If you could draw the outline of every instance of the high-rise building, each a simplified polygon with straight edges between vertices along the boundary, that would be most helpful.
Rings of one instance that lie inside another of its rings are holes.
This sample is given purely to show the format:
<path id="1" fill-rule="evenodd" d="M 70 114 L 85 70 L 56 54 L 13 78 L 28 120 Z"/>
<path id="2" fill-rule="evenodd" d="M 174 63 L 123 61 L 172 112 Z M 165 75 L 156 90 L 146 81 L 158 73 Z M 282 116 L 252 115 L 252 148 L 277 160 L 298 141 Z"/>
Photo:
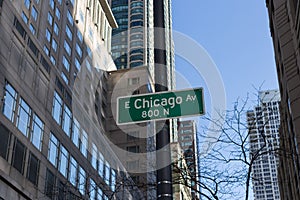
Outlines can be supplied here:
<path id="1" fill-rule="evenodd" d="M 154 66 L 154 31 L 158 31 L 154 27 L 154 21 L 153 0 L 109 0 L 114 15 L 119 26 L 119 27 L 112 30 L 112 56 L 118 69 L 131 68 L 142 66 L 147 66 L 149 70 L 151 78 L 154 80 L 155 73 Z M 165 16 L 164 23 L 165 29 L 166 71 L 167 77 L 165 77 L 167 81 L 167 86 L 170 90 L 175 88 L 174 63 L 174 46 L 172 36 L 172 25 L 171 4 L 171 0 L 164 0 L 164 10 Z"/>
<path id="2" fill-rule="evenodd" d="M 252 170 L 252 181 L 254 197 L 255 200 L 279 200 L 280 198 L 278 183 L 278 175 L 277 171 L 278 161 L 279 160 L 277 152 L 279 147 L 279 136 L 280 116 L 279 109 L 280 99 L 280 95 L 278 90 L 269 90 L 267 91 L 260 91 L 258 96 L 259 102 L 255 109 L 247 112 L 247 119 L 249 132 L 250 148 L 250 157 L 253 157 L 257 155 L 261 155 L 254 159 Z"/>
<path id="3" fill-rule="evenodd" d="M 196 125 L 195 121 L 191 120 L 188 120 L 184 121 L 180 121 L 179 125 L 178 134 L 178 141 L 183 152 L 189 175 L 190 175 L 191 181 L 190 185 L 191 189 L 191 193 L 192 199 L 199 199 L 199 182 L 198 177 L 199 179 L 198 173 L 197 144 L 196 136 L 197 132 Z"/>
<path id="4" fill-rule="evenodd" d="M 157 31 L 154 27 L 154 7 L 153 0 L 131 0 L 127 1 L 121 0 L 109 0 L 112 11 L 118 24 L 118 28 L 112 30 L 112 45 L 111 43 L 112 56 L 117 67 L 120 71 L 119 75 L 116 73 L 112 75 L 112 79 L 120 79 L 120 75 L 131 70 L 135 73 L 133 81 L 134 85 L 128 85 L 127 79 L 121 86 L 122 88 L 118 95 L 131 95 L 143 93 L 155 92 L 155 88 L 144 87 L 141 85 L 148 86 L 146 81 L 151 80 L 154 85 L 156 75 L 154 59 L 154 32 Z M 127 134 L 136 133 L 138 128 L 139 134 L 135 140 L 136 145 L 132 145 L 132 141 L 127 141 L 124 136 L 124 128 L 121 126 L 116 126 L 113 131 L 116 139 L 115 144 L 130 151 L 138 151 L 134 153 L 142 153 L 155 150 L 155 139 L 153 143 L 153 137 L 145 138 L 145 136 L 153 136 L 155 127 L 154 123 L 130 125 L 126 127 Z M 159 83 L 166 87 L 170 90 L 175 88 L 174 65 L 174 47 L 172 37 L 171 0 L 164 0 L 164 24 L 165 28 L 164 32 L 160 31 L 165 37 L 165 48 L 166 66 L 163 67 L 164 73 L 159 75 L 163 76 L 164 83 Z M 156 179 L 154 177 L 155 173 L 146 171 L 143 173 L 130 174 L 135 178 L 137 185 L 144 193 L 146 199 L 156 199 L 155 192 L 151 191 L 151 186 Z M 170 120 L 170 136 L 172 141 L 176 138 L 175 125 L 174 120 Z M 145 68 L 147 72 L 142 74 L 149 76 L 147 78 L 142 76 L 139 78 L 139 70 L 134 70 L 138 68 Z M 138 89 L 132 90 L 136 85 L 140 85 Z M 135 161 L 138 167 L 142 164 Z M 128 160 L 130 166 L 133 161 Z M 155 161 L 151 163 L 155 166 Z"/>
<path id="5" fill-rule="evenodd" d="M 281 103 L 280 107 L 281 117 L 281 125 L 280 129 L 281 147 L 283 150 L 282 156 L 280 157 L 279 176 L 280 192 L 283 199 L 300 199 L 300 151 L 299 147 L 300 123 L 300 75 L 299 71 L 300 67 L 300 24 L 300 0 L 267 0 L 266 3 L 269 14 L 269 18 L 270 30 L 273 41 L 276 63 L 278 79 L 281 96 Z"/>
<path id="6" fill-rule="evenodd" d="M 138 188 L 142 191 L 144 199 L 157 199 L 156 195 L 155 156 L 151 156 L 151 152 L 155 154 L 155 141 L 154 122 L 148 122 L 131 124 L 117 125 L 116 120 L 117 113 L 116 106 L 118 97 L 135 95 L 136 94 L 152 93 L 154 87 L 153 82 L 150 78 L 148 68 L 146 67 L 138 67 L 131 69 L 122 69 L 109 73 L 107 79 L 108 86 L 107 95 L 108 104 L 106 106 L 104 110 L 107 114 L 105 118 L 106 120 L 106 129 L 107 136 L 117 149 L 119 158 L 125 167 Z"/>
<path id="7" fill-rule="evenodd" d="M 179 143 L 177 142 L 172 142 L 170 145 L 171 150 L 172 164 L 172 179 L 173 185 L 172 183 L 173 191 L 173 198 L 176 199 L 192 200 L 192 194 L 191 189 L 192 191 L 191 184 L 191 175 L 189 172 L 189 168 L 186 162 L 186 160 L 183 152 Z"/>
<path id="8" fill-rule="evenodd" d="M 109 6 L 106 0 L 92 1 L 58 0 L 42 1 L 38 0 L 4 1 L 0 0 L 0 97 L 1 101 L 0 128 L 0 199 L 125 199 L 142 198 L 139 191 L 105 138 L 105 115 L 103 109 L 107 103 L 107 82 L 108 72 L 100 69 L 116 69 L 112 59 L 109 54 L 111 29 L 117 26 Z"/>

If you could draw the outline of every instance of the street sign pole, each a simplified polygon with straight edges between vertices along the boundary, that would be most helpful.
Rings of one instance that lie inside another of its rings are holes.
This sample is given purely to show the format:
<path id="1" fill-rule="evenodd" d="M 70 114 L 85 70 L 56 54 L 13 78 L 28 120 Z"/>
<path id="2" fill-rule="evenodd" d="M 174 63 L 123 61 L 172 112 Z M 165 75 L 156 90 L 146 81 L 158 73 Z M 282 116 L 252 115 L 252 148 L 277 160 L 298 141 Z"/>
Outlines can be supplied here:
<path id="1" fill-rule="evenodd" d="M 168 90 L 167 85 L 166 60 L 165 32 L 166 31 L 160 31 L 165 29 L 164 22 L 165 24 L 164 13 L 164 0 L 154 0 L 154 29 L 154 50 L 155 72 L 155 92 L 159 92 Z M 157 152 L 164 147 L 164 151 L 158 155 L 156 153 L 156 162 L 158 167 L 163 162 L 171 163 L 170 139 L 169 126 L 169 119 L 165 122 L 157 122 L 156 126 L 159 127 L 161 126 L 157 123 L 164 123 L 163 129 L 159 130 L 156 136 L 156 148 Z M 157 199 L 166 200 L 173 200 L 172 183 L 172 176 L 171 165 L 167 165 L 166 167 L 157 170 Z"/>

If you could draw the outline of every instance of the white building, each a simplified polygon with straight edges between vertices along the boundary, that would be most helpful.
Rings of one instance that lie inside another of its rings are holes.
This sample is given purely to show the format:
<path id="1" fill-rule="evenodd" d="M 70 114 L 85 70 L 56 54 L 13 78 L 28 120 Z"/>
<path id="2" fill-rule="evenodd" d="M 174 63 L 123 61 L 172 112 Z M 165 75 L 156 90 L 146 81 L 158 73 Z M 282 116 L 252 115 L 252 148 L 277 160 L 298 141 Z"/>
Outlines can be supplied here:
<path id="1" fill-rule="evenodd" d="M 279 200 L 280 198 L 277 175 L 278 156 L 275 155 L 276 148 L 279 148 L 279 137 L 280 115 L 279 108 L 280 98 L 280 94 L 278 90 L 260 91 L 258 98 L 259 102 L 255 109 L 247 112 L 247 118 L 249 131 L 250 147 L 250 157 L 252 158 L 258 154 L 263 154 L 256 158 L 253 164 L 252 173 L 252 180 L 254 196 L 254 200 Z"/>

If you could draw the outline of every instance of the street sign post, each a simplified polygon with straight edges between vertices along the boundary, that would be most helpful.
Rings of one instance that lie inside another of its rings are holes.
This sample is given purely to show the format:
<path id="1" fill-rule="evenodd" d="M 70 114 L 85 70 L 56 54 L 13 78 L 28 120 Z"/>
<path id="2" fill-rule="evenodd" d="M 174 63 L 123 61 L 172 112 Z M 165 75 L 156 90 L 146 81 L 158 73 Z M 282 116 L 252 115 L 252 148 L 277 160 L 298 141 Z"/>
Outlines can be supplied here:
<path id="1" fill-rule="evenodd" d="M 134 123 L 144 122 L 154 120 L 158 120 L 174 118 L 191 116 L 200 115 L 204 115 L 203 88 L 196 88 L 194 89 L 162 92 L 149 94 L 137 95 L 122 97 L 117 98 L 117 124 L 120 125 Z"/>

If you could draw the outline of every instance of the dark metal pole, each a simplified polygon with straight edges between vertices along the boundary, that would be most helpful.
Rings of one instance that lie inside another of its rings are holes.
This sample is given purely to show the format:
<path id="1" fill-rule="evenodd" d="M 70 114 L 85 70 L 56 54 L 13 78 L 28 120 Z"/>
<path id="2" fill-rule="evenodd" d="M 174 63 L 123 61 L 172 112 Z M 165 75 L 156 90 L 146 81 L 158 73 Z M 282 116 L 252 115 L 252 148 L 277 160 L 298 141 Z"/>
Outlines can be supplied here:
<path id="1" fill-rule="evenodd" d="M 159 129 L 156 138 L 156 150 L 163 150 L 157 153 L 156 160 L 157 166 L 162 166 L 162 163 L 166 163 L 167 166 L 157 170 L 157 199 L 164 200 L 169 200 L 173 199 L 172 184 L 171 158 L 170 144 L 169 121 L 158 121 L 156 124 L 157 127 L 163 127 L 160 131 Z M 164 4 L 164 0 L 154 0 L 154 28 L 155 26 L 154 35 L 154 49 L 155 71 L 155 91 L 157 92 L 164 91 L 168 90 L 167 85 L 167 76 L 166 57 L 165 34 Z"/>

